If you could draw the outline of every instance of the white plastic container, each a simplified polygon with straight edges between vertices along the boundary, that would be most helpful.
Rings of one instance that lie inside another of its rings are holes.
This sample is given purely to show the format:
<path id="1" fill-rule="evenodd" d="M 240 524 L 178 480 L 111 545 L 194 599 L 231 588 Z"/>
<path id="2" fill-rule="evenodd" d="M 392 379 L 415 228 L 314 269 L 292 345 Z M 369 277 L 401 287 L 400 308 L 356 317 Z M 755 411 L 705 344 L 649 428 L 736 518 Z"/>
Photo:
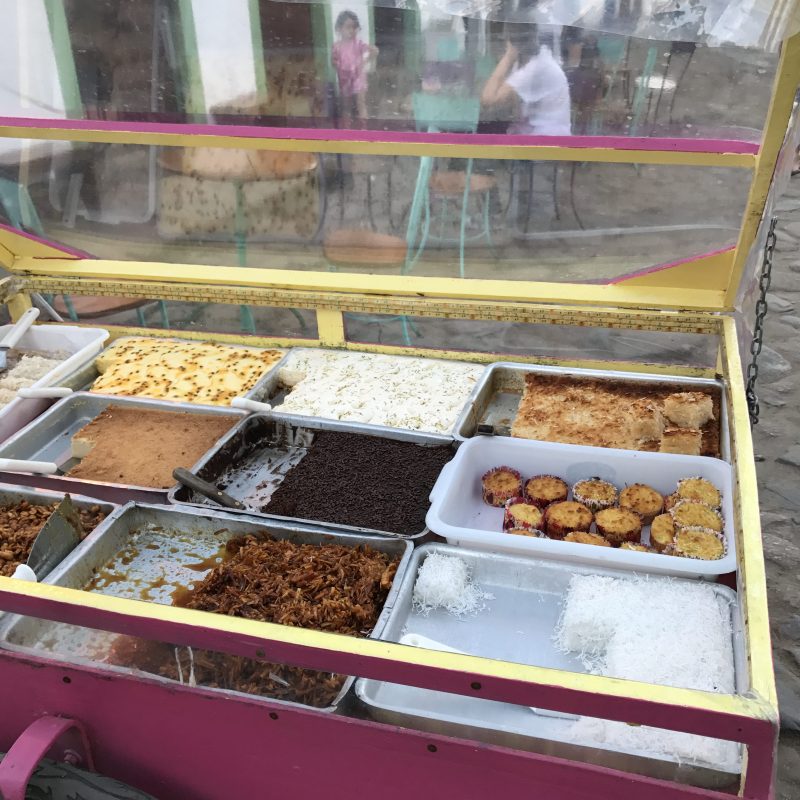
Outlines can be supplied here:
<path id="1" fill-rule="evenodd" d="M 35 351 L 44 355 L 59 353 L 66 353 L 70 356 L 33 384 L 33 388 L 52 386 L 74 371 L 87 363 L 101 352 L 109 334 L 107 330 L 95 328 L 85 328 L 71 325 L 54 324 L 35 326 L 25 334 L 15 348 L 22 351 Z M 18 397 L 0 409 L 0 441 L 3 441 L 18 431 L 54 403 L 54 399 L 26 399 Z M 9 330 L 11 326 L 0 326 L 0 339 Z"/>
<path id="2" fill-rule="evenodd" d="M 599 448 L 510 438 L 478 436 L 462 444 L 453 460 L 446 465 L 430 494 L 431 505 L 426 518 L 427 526 L 451 544 L 499 552 L 517 553 L 542 558 L 688 577 L 710 577 L 737 571 L 733 518 L 731 466 L 723 461 L 711 458 Z M 582 544 L 551 539 L 518 536 L 502 532 L 503 510 L 483 503 L 481 479 L 486 470 L 499 466 L 508 466 L 519 471 L 524 480 L 539 474 L 551 474 L 562 478 L 570 487 L 579 480 L 595 477 L 611 482 L 620 489 L 632 483 L 646 483 L 664 495 L 674 492 L 679 479 L 696 476 L 706 478 L 719 488 L 723 496 L 722 511 L 725 521 L 726 554 L 722 559 L 710 561 Z"/>

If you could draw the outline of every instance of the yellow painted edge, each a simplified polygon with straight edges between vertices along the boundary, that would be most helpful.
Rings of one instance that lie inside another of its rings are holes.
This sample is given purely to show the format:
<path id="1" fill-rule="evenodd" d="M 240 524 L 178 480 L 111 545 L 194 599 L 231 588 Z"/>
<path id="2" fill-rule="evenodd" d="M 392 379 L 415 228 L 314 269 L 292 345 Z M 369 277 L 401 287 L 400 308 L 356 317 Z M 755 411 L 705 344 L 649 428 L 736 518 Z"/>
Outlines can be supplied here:
<path id="1" fill-rule="evenodd" d="M 355 292 L 426 298 L 441 297 L 487 301 L 544 303 L 563 302 L 573 304 L 613 307 L 692 310 L 696 311 L 723 310 L 723 291 L 688 289 L 662 289 L 590 284 L 533 282 L 408 276 L 367 275 L 354 273 L 281 270 L 133 261 L 41 259 L 21 258 L 14 263 L 13 271 L 18 274 L 71 278 L 179 283 L 217 287 L 222 286 L 233 287 L 242 286 L 313 291 Z"/>
<path id="2" fill-rule="evenodd" d="M 465 672 L 471 678 L 500 678 L 591 692 L 613 697 L 651 700 L 689 708 L 771 720 L 770 711 L 758 697 L 726 695 L 656 685 L 518 664 L 471 656 L 419 649 L 381 641 L 352 637 L 170 606 L 44 584 L 30 583 L 2 577 L 0 581 L 0 604 L 4 595 L 46 598 L 68 606 L 90 608 L 125 615 L 134 618 L 167 621 L 189 628 L 196 627 L 250 637 L 265 645 L 276 642 L 317 648 L 328 652 L 387 658 L 399 663 L 423 665 Z M 654 718 L 650 724 L 659 724 Z"/>
<path id="3" fill-rule="evenodd" d="M 0 240 L 0 265 L 5 269 L 10 270 L 14 264 L 15 258 L 14 253 Z"/>
<path id="4" fill-rule="evenodd" d="M 727 317 L 722 320 L 722 346 L 726 377 L 729 383 L 730 407 L 728 411 L 734 456 L 735 474 L 739 493 L 741 530 L 739 540 L 743 552 L 739 553 L 740 576 L 740 589 L 742 593 L 745 629 L 753 690 L 777 711 L 777 697 L 775 685 L 768 608 L 767 583 L 760 523 L 757 479 L 749 417 L 744 390 L 745 383 L 739 353 L 734 318 Z"/>
<path id="5" fill-rule="evenodd" d="M 15 258 L 47 259 L 54 258 L 61 260 L 76 260 L 76 257 L 64 252 L 56 247 L 52 247 L 44 243 L 7 228 L 0 228 L 0 246 L 12 253 Z M 13 262 L 8 268 L 13 269 Z"/>
<path id="6" fill-rule="evenodd" d="M 317 309 L 316 314 L 318 333 L 321 344 L 326 347 L 344 347 L 346 339 L 343 313 L 337 310 Z"/>
<path id="7" fill-rule="evenodd" d="M 52 294 L 119 296 L 193 303 L 201 302 L 287 308 L 324 309 L 353 313 L 450 319 L 461 319 L 539 324 L 558 324 L 585 327 L 598 327 L 717 335 L 718 331 L 714 315 L 673 311 L 602 308 L 591 306 L 570 306 L 540 303 L 504 302 L 442 298 L 426 298 L 421 302 L 417 296 L 399 297 L 385 293 L 363 294 L 353 292 L 317 291 L 255 287 L 199 287 L 191 284 L 125 281 L 29 275 L 18 279 L 28 291 Z"/>
<path id="8" fill-rule="evenodd" d="M 783 41 L 760 151 L 758 155 L 736 248 L 734 262 L 724 301 L 725 305 L 733 307 L 750 250 L 755 240 L 764 210 L 778 157 L 785 137 L 800 79 L 800 32 Z"/>
<path id="9" fill-rule="evenodd" d="M 17 293 L 10 297 L 7 303 L 12 322 L 16 322 L 22 315 L 25 311 L 32 307 L 32 302 L 30 296 L 24 293 Z"/>
<path id="10" fill-rule="evenodd" d="M 699 258 L 622 281 L 616 285 L 624 286 L 675 288 L 713 290 L 728 285 L 734 260 L 734 249 Z"/>
<path id="11" fill-rule="evenodd" d="M 388 142 L 327 140 L 323 139 L 241 137 L 224 134 L 225 126 L 219 126 L 219 135 L 133 131 L 69 130 L 53 127 L 0 126 L 0 137 L 11 138 L 121 144 L 285 151 L 328 153 L 346 153 L 391 156 L 423 156 L 504 160 L 524 160 L 675 165 L 707 167 L 726 167 L 754 169 L 757 156 L 746 153 L 704 153 L 675 151 L 625 150 L 598 147 L 580 148 L 546 146 L 492 145 L 479 144 L 469 145 L 421 142 Z"/>

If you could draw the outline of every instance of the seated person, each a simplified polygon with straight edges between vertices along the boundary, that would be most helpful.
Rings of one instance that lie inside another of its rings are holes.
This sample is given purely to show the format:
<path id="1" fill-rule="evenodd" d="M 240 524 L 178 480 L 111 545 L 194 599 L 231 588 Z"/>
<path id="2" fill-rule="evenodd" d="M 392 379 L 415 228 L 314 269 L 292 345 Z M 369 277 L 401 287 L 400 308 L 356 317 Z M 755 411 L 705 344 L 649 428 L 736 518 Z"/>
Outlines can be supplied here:
<path id="1" fill-rule="evenodd" d="M 485 85 L 481 95 L 481 101 L 484 107 L 495 108 L 512 105 L 515 109 L 515 122 L 509 129 L 509 133 L 551 136 L 568 136 L 571 132 L 569 87 L 565 73 L 556 60 L 550 47 L 539 43 L 536 24 L 507 26 L 512 30 L 507 39 L 505 53 Z"/>

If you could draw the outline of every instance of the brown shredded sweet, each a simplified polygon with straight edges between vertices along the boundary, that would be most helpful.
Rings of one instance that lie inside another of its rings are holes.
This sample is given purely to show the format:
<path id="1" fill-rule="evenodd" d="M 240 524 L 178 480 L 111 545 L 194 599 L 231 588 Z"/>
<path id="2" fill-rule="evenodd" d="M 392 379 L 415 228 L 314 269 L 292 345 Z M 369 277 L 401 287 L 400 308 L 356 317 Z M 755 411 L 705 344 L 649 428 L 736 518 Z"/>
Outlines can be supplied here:
<path id="1" fill-rule="evenodd" d="M 173 605 L 262 621 L 362 637 L 368 636 L 378 619 L 400 561 L 366 546 L 350 547 L 334 544 L 315 545 L 248 536 L 232 540 L 227 544 L 227 560 L 211 571 L 197 587 L 173 600 Z M 187 683 L 192 675 L 197 686 L 221 688 L 297 702 L 316 707 L 326 707 L 332 703 L 346 680 L 345 676 L 271 663 L 209 651 L 120 637 L 115 642 L 109 661 L 122 666 L 131 666 Z"/>
<path id="2" fill-rule="evenodd" d="M 0 576 L 12 576 L 17 566 L 27 561 L 35 539 L 41 529 L 54 510 L 55 505 L 32 505 L 25 500 L 15 505 L 0 508 Z M 107 515 L 98 506 L 78 509 L 85 535 L 92 531 Z"/>

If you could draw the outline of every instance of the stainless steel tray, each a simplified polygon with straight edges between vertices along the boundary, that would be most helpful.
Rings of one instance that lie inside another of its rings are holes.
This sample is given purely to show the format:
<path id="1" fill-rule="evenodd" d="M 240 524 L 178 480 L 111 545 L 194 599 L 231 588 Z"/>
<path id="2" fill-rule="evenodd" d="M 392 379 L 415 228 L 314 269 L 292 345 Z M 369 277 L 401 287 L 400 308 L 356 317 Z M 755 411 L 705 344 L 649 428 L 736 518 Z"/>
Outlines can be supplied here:
<path id="1" fill-rule="evenodd" d="M 31 488 L 25 488 L 0 483 L 0 508 L 18 504 L 24 501 L 36 506 L 50 505 L 54 506 L 63 499 L 65 493 Z M 118 507 L 114 504 L 100 501 L 82 495 L 70 493 L 70 496 L 75 506 L 79 508 L 88 509 L 94 507 L 98 507 L 109 516 Z M 90 530 L 87 534 L 87 539 L 94 533 Z M 95 530 L 99 529 L 99 525 Z"/>
<path id="2" fill-rule="evenodd" d="M 101 357 L 116 344 L 127 339 L 140 337 L 120 337 L 105 349 L 87 364 L 64 378 L 56 385 L 72 389 L 75 392 L 89 391 L 94 382 L 100 375 L 95 364 L 97 358 Z M 284 365 L 287 357 L 291 351 L 284 348 L 265 348 L 242 346 L 235 346 L 253 350 L 265 350 L 269 349 L 285 353 L 283 357 L 269 368 L 251 389 L 241 396 L 254 400 L 264 401 L 277 383 L 277 370 Z M 187 404 L 176 401 L 163 399 L 142 397 L 137 399 L 152 399 L 159 402 L 169 403 L 175 405 L 191 405 L 195 407 L 202 404 Z M 125 397 L 125 395 L 107 395 L 91 392 L 99 396 L 114 397 Z M 170 340 L 183 343 L 191 340 L 176 338 Z M 205 408 L 219 408 L 221 406 L 201 405 Z M 170 337 L 153 337 L 161 339 Z"/>
<path id="3" fill-rule="evenodd" d="M 266 514 L 259 510 L 269 499 L 287 472 L 300 461 L 316 430 L 338 431 L 411 442 L 431 446 L 449 445 L 455 453 L 456 444 L 452 437 L 397 429 L 380 429 L 368 425 L 270 413 L 266 414 L 253 414 L 242 420 L 199 461 L 194 470 L 197 475 L 248 506 L 246 513 L 265 519 L 274 519 L 295 524 L 311 524 L 318 527 L 370 535 L 378 534 L 397 538 L 418 539 L 428 534 L 428 527 L 411 536 L 403 536 L 381 530 Z M 170 502 L 202 507 L 217 507 L 213 502 L 182 486 L 176 486 L 169 493 Z M 265 440 L 280 440 L 280 445 L 258 446 Z"/>
<path id="4" fill-rule="evenodd" d="M 334 543 L 353 547 L 365 545 L 384 553 L 401 557 L 393 584 L 370 638 L 378 638 L 387 624 L 412 554 L 412 543 L 400 540 L 315 530 L 309 527 L 286 525 L 241 515 L 130 503 L 114 512 L 58 567 L 50 573 L 45 583 L 83 590 L 100 574 L 106 585 L 95 590 L 104 594 L 170 605 L 172 592 L 201 580 L 211 568 L 211 562 L 227 541 L 238 536 L 262 531 L 278 539 L 311 544 Z M 43 651 L 59 659 L 91 664 L 102 669 L 145 677 L 172 685 L 174 681 L 137 670 L 101 663 L 117 634 L 25 616 L 10 615 L 0 625 L 0 640 L 3 646 L 43 655 Z M 351 675 L 328 711 L 333 711 L 350 689 L 355 679 Z M 269 699 L 224 689 L 212 689 L 226 694 L 258 699 Z M 298 703 L 270 699 L 288 705 L 306 707 Z M 132 543 L 125 556 L 120 553 Z"/>
<path id="5" fill-rule="evenodd" d="M 301 415 L 281 411 L 275 408 L 289 395 L 291 390 L 282 385 L 280 379 L 280 370 L 289 365 L 291 354 L 314 348 L 293 348 L 270 371 L 264 378 L 260 396 L 253 398 L 261 401 L 270 403 L 273 407 L 275 414 L 286 419 L 297 420 L 304 424 L 311 421 L 325 423 L 330 423 L 338 421 L 331 418 Z M 459 427 L 459 423 L 463 410 L 451 430 L 446 433 L 439 433 L 427 431 L 414 431 L 410 429 L 393 427 L 368 423 L 342 420 L 352 425 L 361 426 L 365 431 L 389 434 L 402 431 L 430 436 L 454 436 Z M 456 359 L 446 359 L 426 358 L 414 356 L 400 356 L 394 355 L 391 357 L 414 361 L 433 362 L 438 360 L 450 363 L 461 363 L 467 366 L 480 366 L 470 362 L 460 362 Z M 485 369 L 476 385 L 464 400 L 465 406 L 469 403 L 485 374 Z M 354 351 L 340 351 L 345 353 Z"/>
<path id="6" fill-rule="evenodd" d="M 73 435 L 111 405 L 157 411 L 231 416 L 231 424 L 244 416 L 244 412 L 225 407 L 205 406 L 137 398 L 116 397 L 79 392 L 62 399 L 35 420 L 0 445 L 0 457 L 55 462 L 62 471 L 68 471 L 76 462 L 71 456 L 71 440 Z M 56 491 L 83 494 L 114 503 L 124 503 L 136 500 L 143 502 L 167 503 L 168 490 L 71 478 L 67 476 L 46 476 L 0 472 L 0 480 L 11 483 L 22 483 Z"/>
<path id="7" fill-rule="evenodd" d="M 510 428 L 516 415 L 524 386 L 524 376 L 528 373 L 571 376 L 620 382 L 673 384 L 684 392 L 694 387 L 706 389 L 713 387 L 720 390 L 720 445 L 721 455 L 724 460 L 730 461 L 730 449 L 725 385 L 723 379 L 699 378 L 606 370 L 567 368 L 505 362 L 498 362 L 490 365 L 476 386 L 457 422 L 455 432 L 456 438 L 463 440 L 473 437 L 479 424 L 488 424 L 501 429 Z"/>
<path id="8" fill-rule="evenodd" d="M 630 577 L 630 572 L 458 548 L 440 544 L 427 544 L 414 550 L 388 624 L 379 638 L 396 643 L 404 634 L 418 634 L 469 654 L 563 670 L 586 672 L 578 659 L 555 650 L 551 636 L 562 609 L 564 595 L 571 576 L 597 574 Z M 563 757 L 672 780 L 686 780 L 706 786 L 727 786 L 736 776 L 707 765 L 672 762 L 643 753 L 628 753 L 577 744 L 565 735 L 573 717 L 543 710 L 536 712 L 526 707 L 366 679 L 357 680 L 355 694 L 370 716 L 387 723 Z M 466 562 L 477 585 L 495 596 L 486 602 L 489 608 L 472 617 L 458 618 L 443 610 L 433 610 L 427 615 L 412 612 L 412 596 L 418 570 L 425 557 L 434 552 L 458 557 Z M 712 584 L 720 596 L 731 603 L 733 638 L 737 692 L 745 692 L 749 684 L 743 629 L 735 592 L 719 584 Z"/>

